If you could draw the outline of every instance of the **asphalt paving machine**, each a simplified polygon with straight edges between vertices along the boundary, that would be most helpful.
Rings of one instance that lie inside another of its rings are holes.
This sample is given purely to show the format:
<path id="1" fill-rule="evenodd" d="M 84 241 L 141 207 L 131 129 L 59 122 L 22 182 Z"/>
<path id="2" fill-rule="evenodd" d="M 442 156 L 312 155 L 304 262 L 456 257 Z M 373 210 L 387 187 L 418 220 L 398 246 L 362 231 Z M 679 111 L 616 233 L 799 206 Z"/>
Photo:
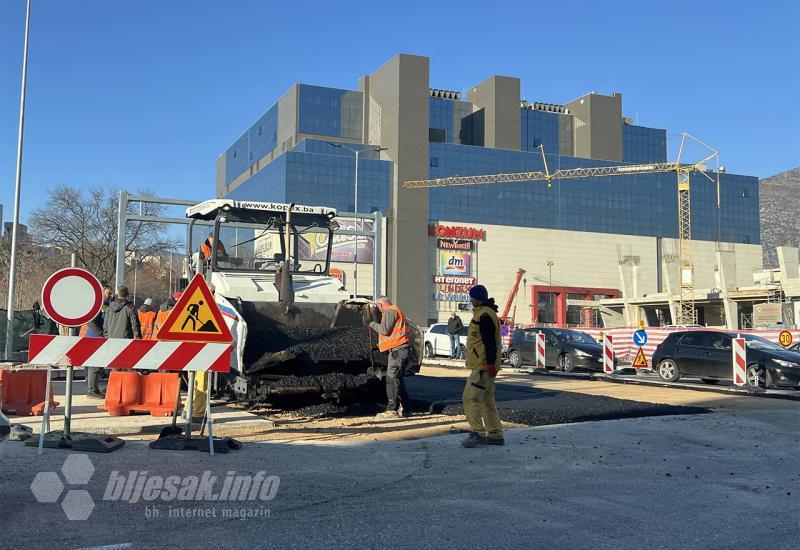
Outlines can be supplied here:
<path id="1" fill-rule="evenodd" d="M 367 327 L 377 310 L 372 300 L 351 297 L 341 280 L 330 273 L 332 252 L 339 226 L 336 210 L 326 207 L 279 203 L 212 199 L 187 208 L 186 216 L 191 219 L 188 248 L 192 253 L 185 264 L 187 277 L 203 272 L 211 287 L 217 303 L 234 337 L 231 374 L 219 378 L 219 387 L 233 399 L 259 402 L 287 396 L 314 395 L 333 400 L 340 400 L 380 381 L 385 375 L 387 357 L 376 349 L 377 334 Z M 411 322 L 416 357 L 422 358 L 422 330 Z M 204 221 L 201 242 L 192 242 L 192 235 L 198 234 L 198 221 Z M 411 374 L 418 372 L 420 359 L 415 359 Z"/>

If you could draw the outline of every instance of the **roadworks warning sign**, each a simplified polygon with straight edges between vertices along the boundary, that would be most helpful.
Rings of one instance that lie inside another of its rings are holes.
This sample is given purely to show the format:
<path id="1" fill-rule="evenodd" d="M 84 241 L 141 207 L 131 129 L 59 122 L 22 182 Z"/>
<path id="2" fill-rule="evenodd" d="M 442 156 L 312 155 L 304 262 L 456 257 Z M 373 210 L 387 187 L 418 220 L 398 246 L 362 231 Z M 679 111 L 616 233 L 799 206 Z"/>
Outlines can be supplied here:
<path id="1" fill-rule="evenodd" d="M 233 339 L 232 335 L 225 322 L 223 317 L 203 276 L 198 274 L 192 280 L 178 301 L 156 336 L 158 340 L 199 342 L 210 343 L 230 343 Z"/>

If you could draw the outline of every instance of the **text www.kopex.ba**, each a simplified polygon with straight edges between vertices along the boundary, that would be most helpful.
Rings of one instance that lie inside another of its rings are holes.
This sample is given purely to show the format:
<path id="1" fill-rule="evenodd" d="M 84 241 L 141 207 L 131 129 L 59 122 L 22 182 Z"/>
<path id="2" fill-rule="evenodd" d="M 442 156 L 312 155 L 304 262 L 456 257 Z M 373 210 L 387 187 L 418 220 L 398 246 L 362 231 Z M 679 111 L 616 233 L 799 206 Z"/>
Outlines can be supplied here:
<path id="1" fill-rule="evenodd" d="M 114 470 L 110 475 L 103 497 L 104 500 L 119 501 L 126 501 L 130 503 L 160 501 L 268 501 L 274 499 L 277 493 L 280 482 L 279 476 L 267 476 L 263 470 L 251 475 L 237 475 L 235 471 L 228 471 L 225 476 L 214 475 L 208 471 L 199 476 L 170 476 L 148 475 L 148 471 L 131 471 L 126 475 Z"/>

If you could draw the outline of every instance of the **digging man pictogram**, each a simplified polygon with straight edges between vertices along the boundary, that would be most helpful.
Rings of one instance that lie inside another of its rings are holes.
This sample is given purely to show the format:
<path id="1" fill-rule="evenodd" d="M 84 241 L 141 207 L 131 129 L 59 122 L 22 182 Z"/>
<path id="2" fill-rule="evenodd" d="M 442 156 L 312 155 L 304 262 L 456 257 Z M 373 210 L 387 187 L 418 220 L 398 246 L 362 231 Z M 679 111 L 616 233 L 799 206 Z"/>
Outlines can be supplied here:
<path id="1" fill-rule="evenodd" d="M 181 327 L 182 332 L 186 329 L 186 325 L 191 321 L 191 332 L 219 332 L 219 330 L 211 319 L 203 323 L 199 316 L 200 308 L 205 303 L 201 300 L 197 303 L 190 303 L 187 307 L 188 314 Z"/>

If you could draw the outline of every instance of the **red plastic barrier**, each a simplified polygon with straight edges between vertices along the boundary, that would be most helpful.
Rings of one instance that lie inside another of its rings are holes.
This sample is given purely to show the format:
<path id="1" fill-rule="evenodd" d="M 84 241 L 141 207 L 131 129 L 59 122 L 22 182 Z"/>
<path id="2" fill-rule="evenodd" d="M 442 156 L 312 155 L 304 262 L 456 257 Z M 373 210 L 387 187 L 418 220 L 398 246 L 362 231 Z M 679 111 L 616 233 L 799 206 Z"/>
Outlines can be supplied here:
<path id="1" fill-rule="evenodd" d="M 176 405 L 175 400 L 177 386 L 180 382 L 178 373 L 153 373 L 146 375 L 133 371 L 112 371 L 109 375 L 109 379 L 104 404 L 97 408 L 108 411 L 109 416 L 125 416 L 134 412 L 145 411 L 154 416 L 170 416 Z"/>
<path id="2" fill-rule="evenodd" d="M 45 407 L 45 399 L 47 374 L 45 370 L 32 370 L 0 369 L 0 392 L 2 392 L 2 410 L 9 414 L 15 414 L 19 416 L 42 415 Z M 50 413 L 59 405 L 54 399 L 53 387 L 51 383 L 50 400 Z"/>

